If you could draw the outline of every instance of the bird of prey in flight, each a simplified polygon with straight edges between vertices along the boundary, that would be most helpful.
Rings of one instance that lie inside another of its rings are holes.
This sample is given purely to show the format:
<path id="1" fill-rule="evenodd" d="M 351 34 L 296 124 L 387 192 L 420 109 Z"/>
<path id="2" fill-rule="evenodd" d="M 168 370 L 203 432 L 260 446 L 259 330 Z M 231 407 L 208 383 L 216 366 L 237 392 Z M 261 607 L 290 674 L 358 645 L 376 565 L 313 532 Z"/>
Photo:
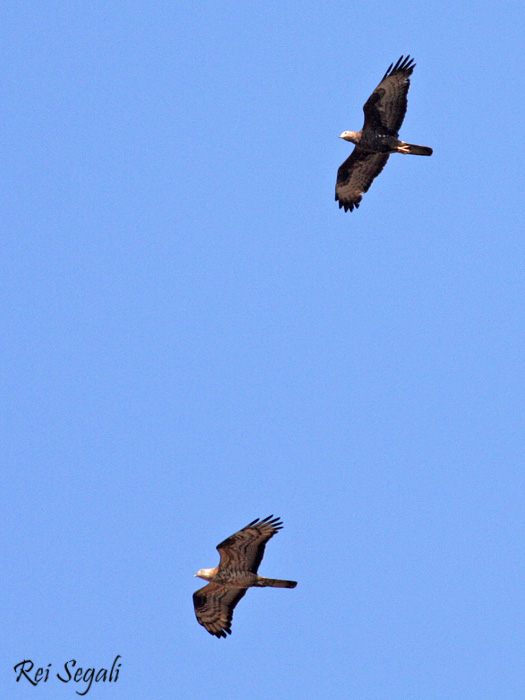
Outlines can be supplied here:
<path id="1" fill-rule="evenodd" d="M 282 527 L 282 522 L 271 515 L 262 520 L 256 519 L 245 527 L 222 542 L 217 546 L 220 556 L 220 562 L 218 567 L 200 570 L 194 575 L 210 582 L 206 586 L 196 591 L 193 595 L 195 613 L 198 621 L 211 634 L 219 638 L 224 637 L 231 633 L 231 624 L 234 608 L 246 593 L 248 587 L 265 587 L 294 588 L 298 582 L 263 577 L 256 574 L 264 554 L 266 544 Z"/>
<path id="2" fill-rule="evenodd" d="M 365 118 L 362 130 L 357 132 L 345 131 L 339 137 L 356 145 L 349 158 L 338 168 L 335 197 L 340 207 L 347 211 L 359 207 L 363 193 L 367 192 L 373 180 L 382 171 L 391 153 L 398 153 L 429 156 L 433 153 L 432 148 L 405 143 L 397 138 L 407 109 L 407 95 L 410 84 L 410 77 L 415 66 L 413 59 L 401 56 L 395 65 L 391 64 L 381 81 L 363 107 Z"/>

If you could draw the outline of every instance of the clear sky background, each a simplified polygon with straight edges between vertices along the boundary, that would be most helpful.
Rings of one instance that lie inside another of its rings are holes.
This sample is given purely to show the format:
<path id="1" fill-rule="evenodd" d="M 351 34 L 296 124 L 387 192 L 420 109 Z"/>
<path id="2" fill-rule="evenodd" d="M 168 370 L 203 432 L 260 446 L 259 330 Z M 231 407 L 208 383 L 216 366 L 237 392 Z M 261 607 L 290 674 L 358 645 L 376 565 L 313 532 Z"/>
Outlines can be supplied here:
<path id="1" fill-rule="evenodd" d="M 3 2 L 1 11 L 1 293 L 2 615 L 0 695 L 8 700 L 77 698 L 87 685 L 62 684 L 55 676 L 71 658 L 81 667 L 108 667 L 118 653 L 122 663 L 118 683 L 93 685 L 86 697 L 102 700 L 234 699 L 515 700 L 524 697 L 524 318 L 525 314 L 523 5 L 519 2 L 155 2 Z M 388 68 L 403 53 L 416 59 L 402 139 L 435 148 L 432 158 L 393 156 L 356 211 L 344 214 L 334 201 L 335 172 L 352 148 L 337 137 L 344 129 L 361 129 L 363 104 Z M 216 544 L 252 520 L 274 513 L 285 526 L 268 546 L 261 574 L 299 580 L 296 590 L 250 590 L 235 611 L 232 636 L 218 641 L 195 622 L 192 604 L 196 570 L 217 565 Z M 52 670 L 47 684 L 15 683 L 14 664 L 26 659 Z"/>

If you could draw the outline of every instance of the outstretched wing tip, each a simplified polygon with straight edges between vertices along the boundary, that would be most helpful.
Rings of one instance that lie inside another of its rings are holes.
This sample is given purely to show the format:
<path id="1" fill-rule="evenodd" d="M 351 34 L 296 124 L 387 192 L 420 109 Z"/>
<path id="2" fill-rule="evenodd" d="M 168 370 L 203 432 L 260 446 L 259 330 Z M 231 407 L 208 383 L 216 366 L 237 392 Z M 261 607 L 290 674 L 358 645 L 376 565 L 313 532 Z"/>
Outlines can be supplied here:
<path id="1" fill-rule="evenodd" d="M 356 210 L 359 206 L 360 202 L 351 202 L 343 201 L 339 198 L 337 194 L 335 196 L 335 201 L 337 201 L 340 209 L 343 208 L 345 212 L 349 211 L 352 212 L 356 207 Z"/>
<path id="2" fill-rule="evenodd" d="M 409 55 L 402 55 L 395 64 L 391 63 L 384 76 L 382 80 L 398 72 L 403 72 L 407 74 L 407 75 L 411 75 L 416 65 L 415 60 Z"/>
<path id="3" fill-rule="evenodd" d="M 243 529 L 251 527 L 255 525 L 260 525 L 264 524 L 267 525 L 271 525 L 275 529 L 281 529 L 283 524 L 279 516 L 275 517 L 271 514 L 263 519 L 258 518 L 253 521 L 243 528 Z"/>

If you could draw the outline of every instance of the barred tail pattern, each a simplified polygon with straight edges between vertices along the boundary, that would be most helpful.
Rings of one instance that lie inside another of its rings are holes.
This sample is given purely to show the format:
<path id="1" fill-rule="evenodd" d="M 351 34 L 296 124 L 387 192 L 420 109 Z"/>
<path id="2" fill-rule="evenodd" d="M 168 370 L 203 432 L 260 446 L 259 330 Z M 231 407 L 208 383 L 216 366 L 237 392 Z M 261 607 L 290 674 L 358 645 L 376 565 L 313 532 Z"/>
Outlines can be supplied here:
<path id="1" fill-rule="evenodd" d="M 259 577 L 256 585 L 262 587 L 267 587 L 290 588 L 295 588 L 298 583 L 294 581 L 275 579 L 267 578 L 263 577 Z"/>

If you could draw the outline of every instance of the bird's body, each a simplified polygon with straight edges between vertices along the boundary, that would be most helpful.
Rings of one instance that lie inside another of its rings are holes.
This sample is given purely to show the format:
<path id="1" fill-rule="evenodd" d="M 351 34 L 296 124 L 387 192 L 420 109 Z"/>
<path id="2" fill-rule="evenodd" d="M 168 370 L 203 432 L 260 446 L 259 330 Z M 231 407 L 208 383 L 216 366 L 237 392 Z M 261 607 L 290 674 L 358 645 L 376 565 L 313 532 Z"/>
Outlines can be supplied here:
<path id="1" fill-rule="evenodd" d="M 218 567 L 200 570 L 194 575 L 210 582 L 207 586 L 195 592 L 193 596 L 196 617 L 199 623 L 205 627 L 209 633 L 220 638 L 231 634 L 231 622 L 234 608 L 250 587 L 268 587 L 293 588 L 298 584 L 294 581 L 267 578 L 258 575 L 257 571 L 264 554 L 266 542 L 283 527 L 279 519 L 270 516 L 262 520 L 255 520 L 217 546 L 221 559 Z"/>
<path id="2" fill-rule="evenodd" d="M 296 582 L 274 579 L 263 577 L 255 573 L 241 569 L 232 569 L 220 571 L 218 567 L 210 569 L 201 569 L 196 576 L 216 584 L 221 584 L 230 586 L 246 588 L 255 586 L 262 587 L 295 587 Z"/>
<path id="3" fill-rule="evenodd" d="M 363 130 L 358 132 L 353 132 L 349 131 L 343 132 L 340 137 L 356 145 L 362 150 L 371 153 L 391 153 L 396 151 L 399 141 L 396 137 L 388 134 L 378 133 L 371 130 Z"/>
<path id="4" fill-rule="evenodd" d="M 410 83 L 409 77 L 412 73 L 415 66 L 410 56 L 402 56 L 395 65 L 391 64 L 381 82 L 364 105 L 365 122 L 361 132 L 345 131 L 339 137 L 356 145 L 354 150 L 346 161 L 339 168 L 337 178 L 335 199 L 339 202 L 339 207 L 351 211 L 359 206 L 363 195 L 369 188 L 373 180 L 382 170 L 390 154 L 398 153 L 429 156 L 433 153 L 431 148 L 407 143 L 398 139 L 399 133 L 407 108 L 407 95 Z"/>

